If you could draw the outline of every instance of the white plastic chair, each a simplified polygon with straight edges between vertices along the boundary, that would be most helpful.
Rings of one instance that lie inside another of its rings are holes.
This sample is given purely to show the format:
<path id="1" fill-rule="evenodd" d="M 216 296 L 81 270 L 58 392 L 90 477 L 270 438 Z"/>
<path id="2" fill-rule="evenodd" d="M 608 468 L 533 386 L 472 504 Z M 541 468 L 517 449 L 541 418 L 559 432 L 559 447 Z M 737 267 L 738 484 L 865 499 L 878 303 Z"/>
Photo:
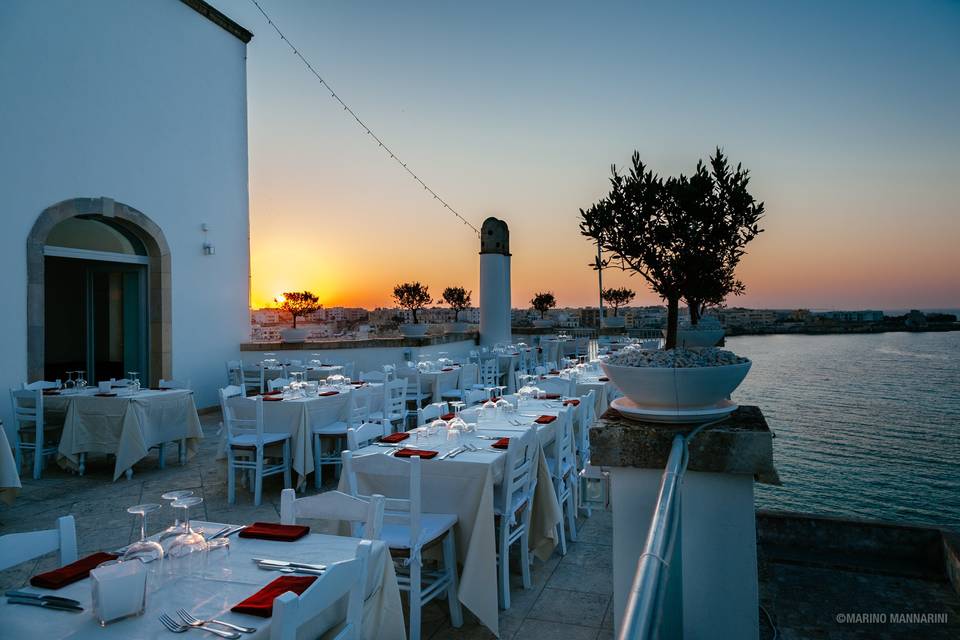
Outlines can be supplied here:
<path id="1" fill-rule="evenodd" d="M 473 387 L 482 389 L 499 386 L 499 366 L 497 357 L 493 356 L 488 358 L 481 363 L 479 371 L 479 383 Z"/>
<path id="2" fill-rule="evenodd" d="M 461 401 L 466 402 L 466 391 L 478 382 L 478 377 L 479 365 L 472 363 L 466 363 L 461 366 L 460 369 L 456 388 L 450 389 L 442 390 L 440 394 L 440 399 L 444 401 Z"/>
<path id="3" fill-rule="evenodd" d="M 354 559 L 329 565 L 322 575 L 299 596 L 292 592 L 285 592 L 274 600 L 270 636 L 270 640 L 295 640 L 299 637 L 320 637 L 318 630 L 309 630 L 310 625 L 317 619 L 319 614 L 334 607 L 339 607 L 340 600 L 347 598 L 346 613 L 339 630 L 332 640 L 358 640 L 362 637 L 363 609 L 367 577 L 367 571 L 372 545 L 369 539 L 359 542 Z"/>
<path id="4" fill-rule="evenodd" d="M 405 416 L 405 394 L 406 382 L 402 379 L 385 381 L 383 388 L 384 397 L 383 402 L 383 410 L 369 413 L 368 420 L 389 423 L 391 432 L 395 424 L 404 422 Z"/>
<path id="5" fill-rule="evenodd" d="M 278 378 L 274 378 L 267 381 L 268 391 L 272 392 L 276 390 L 282 390 L 286 386 L 290 384 L 291 380 L 283 376 Z"/>
<path id="6" fill-rule="evenodd" d="M 297 499 L 295 489 L 284 489 L 281 494 L 281 506 L 280 511 L 281 523 L 289 525 L 296 524 L 298 518 L 337 520 L 351 523 L 352 534 L 355 538 L 360 530 L 357 524 L 363 524 L 364 538 L 370 540 L 379 540 L 382 532 L 385 504 L 385 499 L 382 495 L 374 494 L 367 500 L 337 491 L 330 491 Z"/>
<path id="7" fill-rule="evenodd" d="M 408 484 L 408 498 L 386 498 L 382 539 L 398 558 L 402 558 L 410 573 L 398 573 L 397 579 L 400 589 L 409 593 L 409 640 L 420 640 L 422 605 L 445 593 L 447 597 L 452 626 L 459 628 L 463 621 L 462 609 L 457 595 L 458 581 L 454 528 L 457 522 L 457 514 L 422 513 L 421 483 L 422 477 L 420 457 L 413 457 L 407 461 L 384 455 L 365 456 L 365 470 L 382 477 L 395 477 L 398 485 L 405 480 Z M 443 569 L 424 571 L 421 566 L 421 549 L 438 542 L 442 543 Z M 368 497 L 358 493 L 358 483 L 352 454 L 349 450 L 343 452 L 343 463 L 350 495 L 364 499 Z"/>
<path id="8" fill-rule="evenodd" d="M 40 380 L 29 383 L 22 383 L 22 389 L 27 390 L 34 390 L 59 389 L 61 385 L 61 380 L 57 379 L 56 381 L 48 381 Z"/>
<path id="9" fill-rule="evenodd" d="M 228 487 L 228 501 L 231 505 L 236 503 L 235 486 L 235 472 L 245 470 L 253 473 L 254 487 L 254 505 L 261 505 L 263 479 L 268 476 L 282 473 L 284 477 L 284 486 L 288 489 L 291 485 L 291 434 L 287 432 L 264 432 L 263 400 L 261 396 L 248 400 L 255 403 L 255 419 L 237 419 L 225 393 L 226 389 L 220 389 L 221 403 L 227 433 Z M 271 462 L 275 457 L 267 455 L 267 446 L 282 444 L 282 462 Z"/>
<path id="10" fill-rule="evenodd" d="M 590 459 L 590 454 L 589 431 L 596 419 L 596 409 L 595 390 L 591 389 L 584 396 L 580 397 L 580 402 L 575 413 L 577 427 L 577 431 L 575 439 L 578 462 L 578 471 L 582 471 L 589 463 Z"/>
<path id="11" fill-rule="evenodd" d="M 523 587 L 528 590 L 531 586 L 529 554 L 529 533 L 534 490 L 536 485 L 535 469 L 537 449 L 537 431 L 534 426 L 516 436 L 511 437 L 506 456 L 503 479 L 500 486 L 495 489 L 494 510 L 497 527 L 499 595 L 501 609 L 510 608 L 509 547 L 519 541 Z"/>
<path id="12" fill-rule="evenodd" d="M 240 384 L 244 390 L 244 395 L 249 395 L 251 391 L 258 394 L 264 392 L 265 382 L 265 370 L 255 364 L 241 363 L 240 374 Z"/>
<path id="13" fill-rule="evenodd" d="M 401 374 L 398 378 L 405 381 L 405 407 L 406 405 L 405 418 L 417 416 L 417 411 L 432 400 L 432 392 L 424 390 L 423 383 L 418 369 L 408 369 Z"/>
<path id="14" fill-rule="evenodd" d="M 576 485 L 578 478 L 576 460 L 574 450 L 573 421 L 573 408 L 568 406 L 560 410 L 555 425 L 555 438 L 553 444 L 553 449 L 546 459 L 557 498 L 563 512 L 566 517 L 570 541 L 575 542 L 577 538 L 576 529 Z M 567 541 L 563 519 L 557 526 L 561 556 L 567 554 Z"/>
<path id="15" fill-rule="evenodd" d="M 314 457 L 314 472 L 315 488 L 319 490 L 322 486 L 322 469 L 325 464 L 334 466 L 335 472 L 341 465 L 341 458 L 340 453 L 343 449 L 343 440 L 347 435 L 350 428 L 358 427 L 368 420 L 369 397 L 355 390 L 351 390 L 348 396 L 345 408 L 346 413 L 343 420 L 339 420 L 323 425 L 316 425 L 311 428 L 311 435 Z M 323 438 L 333 440 L 331 452 L 323 452 Z"/>
<path id="16" fill-rule="evenodd" d="M 347 450 L 356 451 L 383 437 L 384 433 L 384 427 L 382 423 L 371 422 L 367 422 L 356 427 L 352 427 L 347 430 Z"/>
<path id="17" fill-rule="evenodd" d="M 242 370 L 243 366 L 242 362 L 238 360 L 230 360 L 225 362 L 225 366 L 227 377 L 227 385 L 230 386 L 235 385 L 242 386 L 243 380 Z"/>
<path id="18" fill-rule="evenodd" d="M 57 454 L 59 444 L 59 433 L 63 431 L 60 425 L 46 425 L 44 420 L 43 391 L 39 389 L 10 389 L 14 421 L 17 428 L 15 436 L 15 453 L 17 472 L 21 469 L 24 451 L 33 451 L 33 479 L 40 479 L 45 462 L 45 457 Z"/>
<path id="19" fill-rule="evenodd" d="M 417 410 L 417 425 L 421 426 L 439 418 L 444 415 L 450 412 L 448 404 L 449 403 L 443 402 L 428 404 L 427 406 Z"/>
<path id="20" fill-rule="evenodd" d="M 58 518 L 56 529 L 16 533 L 0 536 L 0 572 L 4 570 L 57 550 L 59 554 L 59 567 L 76 561 L 78 557 L 75 520 L 72 514 Z"/>

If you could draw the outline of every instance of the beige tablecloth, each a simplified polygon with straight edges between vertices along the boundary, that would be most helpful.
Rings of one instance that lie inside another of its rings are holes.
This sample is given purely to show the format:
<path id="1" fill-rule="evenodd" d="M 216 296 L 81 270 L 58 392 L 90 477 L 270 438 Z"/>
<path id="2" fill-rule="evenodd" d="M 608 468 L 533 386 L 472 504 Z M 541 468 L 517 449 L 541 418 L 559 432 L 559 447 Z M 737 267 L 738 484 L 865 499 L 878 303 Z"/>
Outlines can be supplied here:
<path id="1" fill-rule="evenodd" d="M 21 486 L 19 475 L 19 471 L 16 467 L 14 455 L 5 432 L 3 423 L 0 421 L 0 500 L 8 505 L 13 503 L 18 492 Z"/>
<path id="2" fill-rule="evenodd" d="M 178 607 L 183 607 L 197 616 L 224 620 L 235 624 L 258 628 L 256 633 L 243 635 L 244 640 L 269 640 L 271 632 L 271 619 L 230 612 L 231 607 L 283 574 L 258 569 L 252 558 L 259 557 L 304 562 L 330 564 L 354 558 L 358 541 L 354 538 L 311 534 L 295 542 L 278 542 L 230 537 L 230 550 L 215 550 L 205 554 L 194 554 L 199 562 L 191 565 L 190 558 L 164 559 L 165 568 L 176 571 L 175 575 L 154 580 L 150 586 L 144 615 L 121 620 L 101 628 L 92 614 L 90 580 L 86 579 L 60 589 L 56 595 L 79 600 L 87 612 L 78 614 L 44 611 L 35 607 L 10 605 L 0 598 L 1 636 L 5 638 L 42 638 L 46 640 L 93 638 L 104 640 L 167 640 L 173 636 L 156 620 L 162 611 L 172 615 Z M 376 541 L 371 550 L 365 594 L 362 636 L 365 640 L 404 640 L 406 636 L 402 607 L 394 568 L 385 545 Z M 345 616 L 345 602 L 341 601 L 329 610 L 319 613 L 300 637 L 319 638 Z M 193 525 L 208 533 L 221 529 L 223 525 L 193 521 Z M 182 637 L 213 638 L 212 634 L 190 632 Z"/>
<path id="3" fill-rule="evenodd" d="M 455 533 L 458 558 L 461 565 L 459 599 L 486 626 L 496 634 L 498 630 L 497 568 L 493 505 L 495 486 L 501 482 L 504 473 L 505 453 L 489 451 L 490 440 L 468 437 L 469 441 L 486 450 L 482 452 L 468 452 L 446 460 L 423 460 L 423 511 L 435 513 L 455 513 L 458 518 Z M 545 460 L 543 447 L 554 441 L 555 430 L 552 423 L 537 429 L 541 446 L 538 451 L 537 480 L 531 517 L 530 548 L 542 560 L 548 559 L 557 543 L 556 525 L 562 521 L 562 511 L 558 502 Z M 377 493 L 394 497 L 406 497 L 406 487 L 397 487 L 396 478 L 378 474 L 378 461 L 383 459 L 384 448 L 368 447 L 357 452 L 355 463 L 360 493 Z M 482 425 L 482 434 L 508 436 L 524 428 L 501 422 Z M 437 441 L 430 445 L 411 442 L 411 446 L 446 451 L 454 447 Z M 341 491 L 347 491 L 345 478 L 341 478 Z"/>
<path id="4" fill-rule="evenodd" d="M 144 390 L 132 396 L 99 397 L 91 394 L 48 396 L 44 398 L 45 418 L 66 408 L 63 432 L 58 451 L 60 463 L 72 468 L 79 467 L 79 453 L 99 453 L 114 454 L 116 458 L 113 480 L 117 479 L 137 462 L 148 455 L 150 447 L 163 443 L 186 439 L 186 454 L 189 460 L 195 454 L 203 435 L 192 394 L 189 390 Z"/>

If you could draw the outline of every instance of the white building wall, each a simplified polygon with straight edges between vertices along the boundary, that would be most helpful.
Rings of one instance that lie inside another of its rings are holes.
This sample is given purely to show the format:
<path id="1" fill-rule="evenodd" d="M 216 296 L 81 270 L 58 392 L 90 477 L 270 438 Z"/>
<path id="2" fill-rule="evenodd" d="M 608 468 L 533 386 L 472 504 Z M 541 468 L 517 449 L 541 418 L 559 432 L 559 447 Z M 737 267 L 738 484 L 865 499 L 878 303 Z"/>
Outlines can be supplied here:
<path id="1" fill-rule="evenodd" d="M 8 307 L 0 318 L 0 388 L 18 385 L 26 378 L 26 238 L 43 209 L 69 198 L 105 196 L 138 209 L 161 227 L 172 252 L 172 376 L 192 379 L 198 406 L 214 405 L 225 359 L 235 358 L 249 331 L 248 298 L 249 262 L 245 43 L 176 0 L 129 1 L 125 0 L 5 0 L 0 5 L 0 184 L 3 232 L 0 236 L 1 294 Z M 203 256 L 201 223 L 207 223 L 216 255 Z M 0 415 L 9 426 L 9 402 L 2 402 Z"/>

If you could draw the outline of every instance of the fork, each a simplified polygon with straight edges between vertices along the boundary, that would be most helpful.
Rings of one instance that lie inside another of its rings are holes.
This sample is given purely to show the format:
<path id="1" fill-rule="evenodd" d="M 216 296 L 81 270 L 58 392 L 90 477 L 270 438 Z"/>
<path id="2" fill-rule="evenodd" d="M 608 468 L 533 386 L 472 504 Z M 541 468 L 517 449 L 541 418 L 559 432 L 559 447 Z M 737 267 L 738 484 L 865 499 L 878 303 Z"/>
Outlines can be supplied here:
<path id="1" fill-rule="evenodd" d="M 199 629 L 230 640 L 237 640 L 241 637 L 239 633 L 229 632 L 223 631 L 205 626 L 197 626 L 185 625 L 177 622 L 165 613 L 163 613 L 158 617 L 162 624 L 170 631 L 174 633 L 183 633 L 191 629 Z"/>
<path id="2" fill-rule="evenodd" d="M 245 627 L 214 619 L 204 620 L 198 619 L 183 608 L 179 608 L 175 611 L 187 626 L 201 626 L 205 624 L 217 624 L 242 633 L 254 633 L 258 630 L 255 628 Z"/>

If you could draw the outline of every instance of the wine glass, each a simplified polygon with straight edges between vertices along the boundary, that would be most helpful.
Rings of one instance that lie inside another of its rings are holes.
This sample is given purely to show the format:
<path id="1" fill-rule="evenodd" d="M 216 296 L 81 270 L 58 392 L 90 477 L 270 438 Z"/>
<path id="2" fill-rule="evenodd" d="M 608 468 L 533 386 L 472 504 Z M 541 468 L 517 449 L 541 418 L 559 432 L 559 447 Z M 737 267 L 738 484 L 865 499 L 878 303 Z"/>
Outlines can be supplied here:
<path id="1" fill-rule="evenodd" d="M 67 378 L 64 387 L 67 392 L 72 392 L 75 387 L 75 383 L 73 379 L 73 374 L 74 376 L 75 371 L 65 371 Z"/>
<path id="2" fill-rule="evenodd" d="M 87 381 L 84 379 L 85 371 L 79 369 L 76 373 L 78 374 L 76 382 L 76 389 L 83 391 L 86 387 Z"/>
<path id="3" fill-rule="evenodd" d="M 175 500 L 172 504 L 173 508 L 184 510 L 183 523 L 183 532 L 173 538 L 167 553 L 170 557 L 177 558 L 208 550 L 208 543 L 200 531 L 193 530 L 190 526 L 189 509 L 203 502 L 203 498 L 196 496 L 187 496 Z"/>
<path id="4" fill-rule="evenodd" d="M 130 545 L 124 553 L 121 559 L 125 561 L 136 558 L 146 563 L 162 559 L 164 555 L 163 547 L 158 542 L 146 539 L 146 515 L 160 509 L 162 505 L 151 503 L 132 506 L 127 508 L 128 513 L 140 516 L 140 540 Z"/>
<path id="5" fill-rule="evenodd" d="M 176 490 L 167 492 L 161 495 L 161 498 L 171 502 L 171 507 L 173 502 L 188 497 L 193 496 L 193 490 Z M 160 538 L 163 539 L 181 534 L 185 531 L 184 526 L 179 520 L 178 516 L 175 515 L 175 520 L 173 525 L 162 532 Z M 175 509 L 175 514 L 177 513 Z"/>
<path id="6" fill-rule="evenodd" d="M 139 372 L 133 371 L 128 371 L 127 374 L 130 381 L 130 385 L 131 394 L 136 394 L 140 389 Z"/>

